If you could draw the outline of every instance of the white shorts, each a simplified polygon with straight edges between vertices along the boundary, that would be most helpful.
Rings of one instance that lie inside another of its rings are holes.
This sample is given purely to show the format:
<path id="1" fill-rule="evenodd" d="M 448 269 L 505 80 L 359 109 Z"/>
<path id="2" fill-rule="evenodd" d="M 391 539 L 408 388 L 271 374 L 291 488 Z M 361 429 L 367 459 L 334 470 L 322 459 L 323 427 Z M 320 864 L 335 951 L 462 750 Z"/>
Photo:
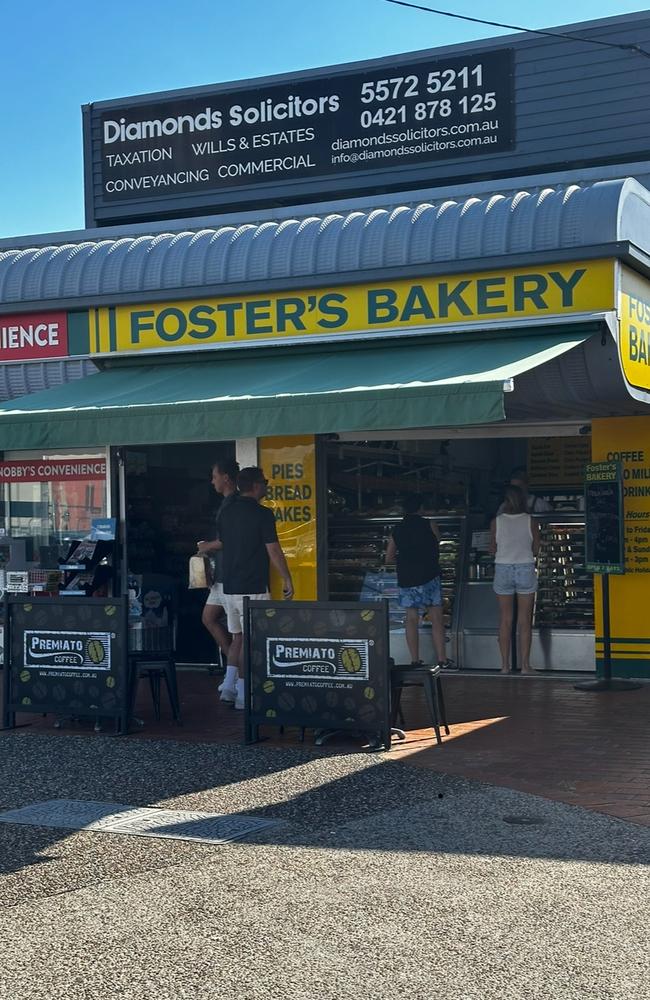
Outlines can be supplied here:
<path id="1" fill-rule="evenodd" d="M 235 595 L 227 594 L 223 594 L 223 601 L 227 617 L 227 623 L 228 631 L 233 635 L 242 633 L 243 629 L 243 605 L 244 597 L 247 596 L 252 600 L 261 601 L 266 600 L 270 600 L 270 594 L 268 591 L 262 594 Z"/>
<path id="2" fill-rule="evenodd" d="M 223 592 L 223 584 L 220 582 L 216 582 L 212 586 L 209 591 L 206 601 L 206 605 L 223 606 L 225 605 L 225 596 Z"/>

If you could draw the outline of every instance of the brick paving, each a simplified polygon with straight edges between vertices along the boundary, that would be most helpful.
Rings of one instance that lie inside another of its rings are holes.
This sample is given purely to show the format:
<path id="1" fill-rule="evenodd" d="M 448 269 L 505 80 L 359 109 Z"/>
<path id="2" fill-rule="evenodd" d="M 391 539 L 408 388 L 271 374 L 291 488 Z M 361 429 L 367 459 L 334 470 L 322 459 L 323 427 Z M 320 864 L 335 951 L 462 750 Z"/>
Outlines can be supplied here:
<path id="1" fill-rule="evenodd" d="M 406 690 L 402 703 L 408 729 L 406 743 L 395 743 L 391 756 L 417 766 L 535 794 L 650 826 L 650 739 L 647 734 L 650 717 L 650 685 L 628 692 L 587 693 L 574 690 L 575 679 L 550 677 L 516 677 L 452 674 L 443 679 L 451 732 L 438 747 L 429 728 L 423 696 L 419 689 Z M 155 721 L 147 687 L 142 683 L 136 711 L 145 725 L 133 733 L 135 739 L 164 738 L 194 742 L 234 743 L 243 740 L 242 714 L 217 702 L 216 689 L 218 679 L 203 672 L 183 671 L 178 673 L 184 725 L 173 724 L 163 693 L 162 720 Z M 79 723 L 53 731 L 53 717 L 18 716 L 18 722 L 36 731 L 92 733 L 92 725 Z M 299 734 L 293 730 L 280 737 L 274 728 L 264 734 L 275 743 L 296 744 Z M 351 743 L 340 741 L 317 753 L 338 752 Z M 306 746 L 312 745 L 308 733 Z"/>

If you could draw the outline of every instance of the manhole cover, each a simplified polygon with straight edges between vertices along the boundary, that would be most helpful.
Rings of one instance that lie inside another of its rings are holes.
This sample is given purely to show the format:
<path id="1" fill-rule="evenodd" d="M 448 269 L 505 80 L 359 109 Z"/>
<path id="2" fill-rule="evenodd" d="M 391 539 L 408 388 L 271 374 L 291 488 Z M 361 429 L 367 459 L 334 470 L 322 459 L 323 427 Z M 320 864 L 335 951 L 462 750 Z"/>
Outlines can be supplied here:
<path id="1" fill-rule="evenodd" d="M 0 814 L 0 822 L 136 836 L 186 840 L 215 844 L 222 844 L 237 840 L 263 829 L 279 825 L 279 821 L 239 815 L 228 815 L 154 808 L 137 808 L 116 803 L 64 799 L 41 802 Z"/>
<path id="2" fill-rule="evenodd" d="M 541 825 L 546 821 L 537 817 L 523 816 L 511 815 L 502 817 L 504 822 L 510 825 L 533 826 Z"/>

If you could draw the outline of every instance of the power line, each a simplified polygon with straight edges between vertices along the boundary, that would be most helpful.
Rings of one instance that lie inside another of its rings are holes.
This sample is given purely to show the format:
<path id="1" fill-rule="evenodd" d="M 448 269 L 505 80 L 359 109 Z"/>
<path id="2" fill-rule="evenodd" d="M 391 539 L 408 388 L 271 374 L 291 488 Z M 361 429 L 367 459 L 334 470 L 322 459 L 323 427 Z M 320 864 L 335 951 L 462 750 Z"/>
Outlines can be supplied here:
<path id="1" fill-rule="evenodd" d="M 541 29 L 532 29 L 474 17 L 433 8 L 401 0 L 386 0 L 386 2 L 404 7 L 436 14 L 443 16 L 489 26 L 503 28 L 519 32 L 535 34 L 565 39 L 629 51 L 633 51 L 649 59 L 650 53 L 635 44 L 629 44 L 613 43 L 600 40 L 581 37 L 571 34 Z"/>

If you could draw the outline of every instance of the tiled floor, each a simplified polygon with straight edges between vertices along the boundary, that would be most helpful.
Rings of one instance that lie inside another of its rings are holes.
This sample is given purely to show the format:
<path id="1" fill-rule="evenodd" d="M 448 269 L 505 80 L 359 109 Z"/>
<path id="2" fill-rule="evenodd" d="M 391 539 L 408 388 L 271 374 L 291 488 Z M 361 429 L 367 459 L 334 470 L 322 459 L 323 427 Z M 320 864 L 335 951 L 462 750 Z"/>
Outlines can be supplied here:
<path id="1" fill-rule="evenodd" d="M 411 726 L 405 743 L 396 743 L 391 754 L 407 763 L 527 792 L 589 808 L 650 826 L 650 684 L 634 691 L 597 693 L 575 691 L 573 679 L 548 677 L 510 677 L 448 674 L 443 680 L 451 732 L 438 747 L 431 737 L 421 690 L 406 691 L 403 702 L 406 725 Z M 242 714 L 217 702 L 216 692 L 217 679 L 200 672 L 178 673 L 184 724 L 180 727 L 171 722 L 163 694 L 163 720 L 154 721 L 148 689 L 142 684 L 136 713 L 144 719 L 144 727 L 133 734 L 137 738 L 165 738 L 201 742 L 240 742 L 243 735 Z M 51 718 L 20 716 L 18 720 L 33 730 L 53 732 Z M 295 743 L 299 736 L 294 730 L 279 738 L 275 729 L 266 734 L 275 741 Z M 58 732 L 92 732 L 92 726 L 79 724 Z M 341 742 L 330 749 L 340 750 Z"/>

